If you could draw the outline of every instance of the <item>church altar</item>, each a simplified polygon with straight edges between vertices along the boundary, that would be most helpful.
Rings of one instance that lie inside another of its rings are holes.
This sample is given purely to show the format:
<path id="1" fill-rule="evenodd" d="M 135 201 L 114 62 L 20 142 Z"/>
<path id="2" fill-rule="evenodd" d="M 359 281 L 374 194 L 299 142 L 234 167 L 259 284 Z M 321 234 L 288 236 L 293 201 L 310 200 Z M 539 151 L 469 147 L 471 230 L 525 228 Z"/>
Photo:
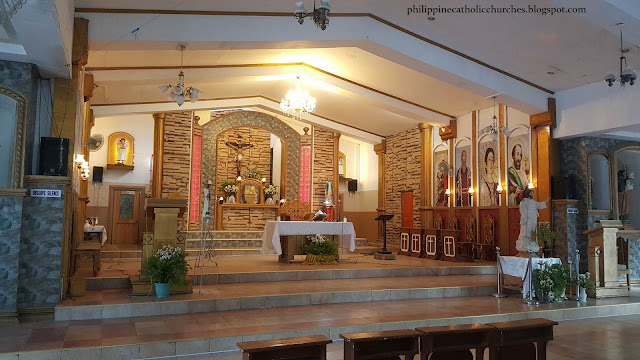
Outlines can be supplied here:
<path id="1" fill-rule="evenodd" d="M 508 275 L 517 277 L 523 280 L 522 285 L 522 289 L 523 299 L 526 295 L 531 280 L 531 274 L 528 273 L 528 263 L 529 259 L 524 257 L 508 256 L 500 256 L 500 269 L 503 275 Z M 532 258 L 532 269 L 539 269 L 542 262 L 547 266 L 554 264 L 563 264 L 559 258 Z"/>
<path id="2" fill-rule="evenodd" d="M 355 232 L 353 223 L 349 222 L 324 222 L 302 221 L 267 221 L 265 227 L 262 240 L 262 254 L 275 254 L 282 255 L 282 248 L 280 240 L 280 236 L 297 235 L 313 235 L 317 234 L 330 235 L 338 235 L 338 240 L 339 248 L 348 248 L 352 253 L 355 249 Z"/>

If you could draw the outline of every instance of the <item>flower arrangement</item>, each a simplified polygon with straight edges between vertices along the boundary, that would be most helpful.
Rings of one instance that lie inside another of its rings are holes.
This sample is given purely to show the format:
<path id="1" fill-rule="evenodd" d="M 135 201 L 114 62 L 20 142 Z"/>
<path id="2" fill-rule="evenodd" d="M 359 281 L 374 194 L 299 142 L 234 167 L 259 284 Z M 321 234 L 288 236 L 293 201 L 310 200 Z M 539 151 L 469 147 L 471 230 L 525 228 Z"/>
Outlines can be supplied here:
<path id="1" fill-rule="evenodd" d="M 549 265 L 545 265 L 540 269 L 533 269 L 533 285 L 536 291 L 537 296 L 539 300 L 543 300 L 544 295 L 547 294 L 549 298 L 549 301 L 561 301 L 566 299 L 566 287 L 569 281 L 569 272 L 567 268 L 561 264 L 553 264 Z"/>
<path id="2" fill-rule="evenodd" d="M 261 177 L 261 173 L 255 168 L 250 168 L 244 173 L 244 177 L 247 178 L 259 179 Z"/>
<path id="3" fill-rule="evenodd" d="M 276 194 L 277 192 L 277 186 L 276 186 L 272 184 L 269 184 L 264 187 L 264 191 L 265 195 L 270 195 L 272 196 Z"/>
<path id="4" fill-rule="evenodd" d="M 587 272 L 584 274 L 579 274 L 577 278 L 578 279 L 573 279 L 572 283 L 579 285 L 579 288 L 593 291 L 597 290 L 595 284 L 590 281 L 590 274 L 591 273 Z"/>
<path id="5" fill-rule="evenodd" d="M 328 241 L 324 236 L 320 234 L 316 234 L 315 236 L 311 236 L 307 237 L 307 240 L 311 240 L 309 244 L 304 246 L 304 251 L 309 254 L 318 255 L 333 255 L 337 254 L 337 243 L 332 241 Z"/>
<path id="6" fill-rule="evenodd" d="M 219 189 L 220 191 L 228 194 L 231 193 L 237 193 L 239 189 L 238 188 L 233 182 L 226 181 L 221 184 Z"/>
<path id="7" fill-rule="evenodd" d="M 185 259 L 186 254 L 179 248 L 169 245 L 165 245 L 146 261 L 145 261 L 142 267 L 141 273 L 151 276 L 151 282 L 158 283 L 170 283 L 176 285 L 184 285 L 187 283 L 185 277 L 188 271 L 189 267 Z"/>

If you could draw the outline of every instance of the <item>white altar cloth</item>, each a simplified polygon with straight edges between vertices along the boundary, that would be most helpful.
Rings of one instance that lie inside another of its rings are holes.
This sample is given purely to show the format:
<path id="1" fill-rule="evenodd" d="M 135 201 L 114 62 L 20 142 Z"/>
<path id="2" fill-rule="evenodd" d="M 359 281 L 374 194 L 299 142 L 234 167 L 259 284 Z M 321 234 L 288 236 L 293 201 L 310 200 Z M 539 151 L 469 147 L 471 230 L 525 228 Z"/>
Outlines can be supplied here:
<path id="1" fill-rule="evenodd" d="M 324 222 L 302 221 L 267 221 L 265 227 L 262 239 L 262 254 L 271 254 L 275 251 L 278 255 L 282 254 L 282 250 L 280 242 L 280 236 L 295 235 L 313 235 L 317 234 L 330 235 L 338 235 L 339 248 L 348 248 L 352 253 L 355 249 L 355 231 L 352 222 Z"/>
<path id="2" fill-rule="evenodd" d="M 84 227 L 84 233 L 101 233 L 101 243 L 103 246 L 107 239 L 107 234 L 104 226 L 102 225 L 93 225 L 85 224 Z"/>
<path id="3" fill-rule="evenodd" d="M 524 298 L 528 291 L 531 275 L 527 272 L 529 258 L 510 256 L 500 256 L 500 265 L 503 274 L 518 277 L 523 280 L 523 288 L 522 293 Z M 563 264 L 559 258 L 538 258 L 534 257 L 532 260 L 532 269 L 540 269 L 540 264 L 541 262 L 547 265 L 558 264 Z"/>

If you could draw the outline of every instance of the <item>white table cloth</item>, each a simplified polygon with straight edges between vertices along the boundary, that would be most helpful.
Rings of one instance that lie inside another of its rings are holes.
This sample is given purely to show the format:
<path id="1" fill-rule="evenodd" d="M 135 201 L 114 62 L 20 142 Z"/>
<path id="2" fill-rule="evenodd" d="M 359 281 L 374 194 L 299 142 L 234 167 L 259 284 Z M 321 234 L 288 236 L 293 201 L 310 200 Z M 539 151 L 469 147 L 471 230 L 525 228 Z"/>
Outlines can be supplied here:
<path id="1" fill-rule="evenodd" d="M 93 225 L 85 224 L 84 227 L 84 232 L 87 233 L 101 233 L 101 243 L 103 246 L 107 239 L 107 236 L 105 228 L 103 225 Z"/>
<path id="2" fill-rule="evenodd" d="M 350 252 L 355 250 L 355 231 L 352 222 L 324 222 L 302 221 L 267 221 L 265 227 L 262 239 L 262 254 L 271 254 L 275 251 L 278 255 L 282 254 L 282 250 L 280 242 L 280 236 L 295 235 L 313 235 L 318 234 L 338 236 L 339 248 L 348 248 Z"/>
<path id="3" fill-rule="evenodd" d="M 523 288 L 522 293 L 524 298 L 528 292 L 531 276 L 528 272 L 528 258 L 511 256 L 500 256 L 500 263 L 502 274 L 518 277 L 523 280 Z M 540 269 L 541 263 L 548 265 L 557 264 L 562 264 L 561 260 L 558 258 L 532 258 L 532 269 Z"/>

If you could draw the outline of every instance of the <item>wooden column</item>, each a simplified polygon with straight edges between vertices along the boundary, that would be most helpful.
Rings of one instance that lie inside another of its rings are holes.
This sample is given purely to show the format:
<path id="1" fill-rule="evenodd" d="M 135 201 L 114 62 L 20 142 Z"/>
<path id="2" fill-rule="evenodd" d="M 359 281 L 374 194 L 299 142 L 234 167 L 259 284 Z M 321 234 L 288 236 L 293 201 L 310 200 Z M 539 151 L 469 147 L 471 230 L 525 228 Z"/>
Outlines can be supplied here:
<path id="1" fill-rule="evenodd" d="M 152 178 L 152 198 L 162 198 L 162 173 L 164 134 L 165 113 L 153 113 L 154 123 L 154 144 Z"/>
<path id="2" fill-rule="evenodd" d="M 427 228 L 433 223 L 432 218 L 432 199 L 433 189 L 431 188 L 432 182 L 432 157 L 432 143 L 433 145 L 432 136 L 432 126 L 422 122 L 418 127 L 420 131 L 421 145 L 421 175 L 420 198 L 420 206 L 419 208 L 421 216 L 421 228 Z"/>
<path id="3" fill-rule="evenodd" d="M 339 213 L 340 207 L 338 203 L 339 195 L 339 171 L 338 166 L 339 144 L 339 139 L 341 134 L 333 131 L 333 181 L 334 189 L 333 196 L 332 200 L 335 207 L 334 220 L 341 220 L 341 214 Z"/>
<path id="4" fill-rule="evenodd" d="M 386 200 L 385 191 L 385 176 L 386 154 L 386 141 L 382 140 L 381 144 L 374 145 L 374 150 L 378 157 L 378 204 L 377 209 L 378 216 L 384 214 L 385 214 L 385 204 Z M 378 240 L 382 241 L 384 236 L 383 231 L 383 225 L 379 220 L 378 229 Z"/>
<path id="5" fill-rule="evenodd" d="M 501 200 L 500 213 L 498 245 L 501 247 L 503 255 L 509 255 L 510 252 L 509 247 L 509 229 L 508 206 L 508 179 L 504 175 L 501 176 L 503 183 L 502 185 L 503 189 L 502 194 L 500 194 L 500 202 Z M 500 168 L 503 175 L 507 166 L 507 161 L 506 163 L 508 149 L 506 145 L 506 136 L 501 132 L 499 133 L 500 149 Z M 505 126 L 505 106 L 499 103 L 499 125 Z"/>

